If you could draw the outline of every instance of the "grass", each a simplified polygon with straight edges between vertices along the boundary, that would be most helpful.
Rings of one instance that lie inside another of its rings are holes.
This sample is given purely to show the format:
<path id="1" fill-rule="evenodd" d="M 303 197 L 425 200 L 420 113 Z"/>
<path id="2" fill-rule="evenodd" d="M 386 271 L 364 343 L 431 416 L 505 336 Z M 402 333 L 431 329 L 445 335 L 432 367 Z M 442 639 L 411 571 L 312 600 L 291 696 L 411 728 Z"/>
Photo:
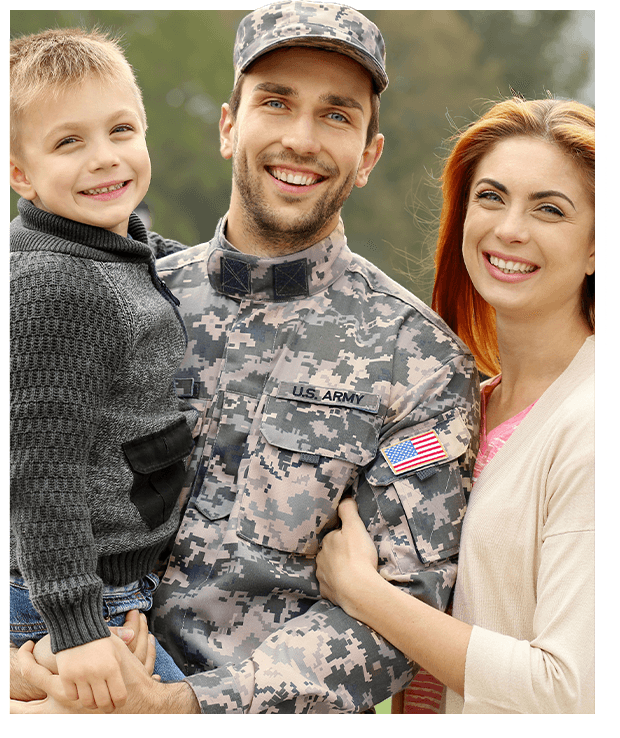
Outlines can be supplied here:
<path id="1" fill-rule="evenodd" d="M 388 699 L 375 706 L 376 712 L 378 714 L 391 714 L 391 699 Z"/>

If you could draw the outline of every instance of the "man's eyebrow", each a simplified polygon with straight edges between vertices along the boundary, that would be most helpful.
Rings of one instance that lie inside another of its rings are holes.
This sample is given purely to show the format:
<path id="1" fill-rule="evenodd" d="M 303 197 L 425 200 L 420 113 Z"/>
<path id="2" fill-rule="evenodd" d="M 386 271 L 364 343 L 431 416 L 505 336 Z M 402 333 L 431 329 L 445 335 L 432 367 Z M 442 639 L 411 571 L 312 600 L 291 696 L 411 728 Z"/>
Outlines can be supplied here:
<path id="1" fill-rule="evenodd" d="M 260 82 L 253 88 L 253 92 L 260 91 L 264 91 L 280 95 L 286 97 L 299 97 L 298 92 L 293 88 L 282 84 L 267 82 Z"/>
<path id="2" fill-rule="evenodd" d="M 353 98 L 332 94 L 327 94 L 320 97 L 321 101 L 330 105 L 347 108 L 353 108 L 358 109 L 363 112 L 363 107 L 359 101 Z"/>

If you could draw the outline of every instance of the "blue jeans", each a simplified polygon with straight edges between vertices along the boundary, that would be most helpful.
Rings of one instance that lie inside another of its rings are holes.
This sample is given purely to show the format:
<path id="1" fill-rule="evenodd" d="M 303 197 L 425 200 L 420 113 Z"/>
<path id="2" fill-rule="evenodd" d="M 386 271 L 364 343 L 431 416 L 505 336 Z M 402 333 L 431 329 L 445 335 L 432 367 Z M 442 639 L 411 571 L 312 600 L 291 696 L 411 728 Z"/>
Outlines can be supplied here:
<path id="1" fill-rule="evenodd" d="M 103 586 L 103 614 L 109 626 L 123 626 L 126 614 L 134 608 L 146 613 L 151 607 L 153 600 L 153 593 L 160 581 L 155 574 L 147 574 L 143 579 L 121 587 Z M 41 617 L 31 602 L 27 586 L 21 577 L 11 576 L 10 589 L 10 639 L 12 644 L 19 647 L 29 640 L 37 641 L 47 634 L 47 628 Z M 162 646 L 157 641 L 154 673 L 160 675 L 163 682 L 181 681 L 185 676 Z"/>

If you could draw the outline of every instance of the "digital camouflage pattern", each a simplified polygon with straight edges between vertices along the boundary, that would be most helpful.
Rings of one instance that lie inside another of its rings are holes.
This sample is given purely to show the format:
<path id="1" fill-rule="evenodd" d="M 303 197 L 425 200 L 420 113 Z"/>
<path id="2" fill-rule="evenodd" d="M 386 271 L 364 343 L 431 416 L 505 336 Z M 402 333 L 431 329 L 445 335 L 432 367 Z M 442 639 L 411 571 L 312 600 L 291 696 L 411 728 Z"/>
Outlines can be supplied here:
<path id="1" fill-rule="evenodd" d="M 333 51 L 349 56 L 357 61 L 372 74 L 376 92 L 380 94 L 388 86 L 388 78 L 385 69 L 385 44 L 378 27 L 362 14 L 349 6 L 312 2 L 297 2 L 283 1 L 261 7 L 244 17 L 238 28 L 233 53 L 236 82 L 241 72 L 260 56 L 282 46 L 304 46 Z"/>
<path id="2" fill-rule="evenodd" d="M 437 608 L 445 608 L 456 574 L 455 558 L 477 444 L 478 387 L 473 358 L 457 338 L 429 308 L 348 248 L 341 223 L 327 239 L 295 255 L 263 259 L 236 251 L 225 239 L 225 222 L 221 220 L 213 241 L 171 255 L 160 262 L 159 271 L 180 302 L 190 342 L 177 387 L 201 412 L 197 442 L 190 464 L 184 497 L 187 506 L 154 607 L 152 628 L 186 674 L 204 713 L 328 713 L 364 711 L 406 686 L 416 667 L 377 634 L 319 596 L 314 560 L 322 536 L 337 525 L 337 507 L 344 494 L 353 494 L 379 552 L 381 574 L 391 582 Z M 434 429 L 447 455 L 441 462 L 395 476 L 380 450 L 396 442 Z"/>

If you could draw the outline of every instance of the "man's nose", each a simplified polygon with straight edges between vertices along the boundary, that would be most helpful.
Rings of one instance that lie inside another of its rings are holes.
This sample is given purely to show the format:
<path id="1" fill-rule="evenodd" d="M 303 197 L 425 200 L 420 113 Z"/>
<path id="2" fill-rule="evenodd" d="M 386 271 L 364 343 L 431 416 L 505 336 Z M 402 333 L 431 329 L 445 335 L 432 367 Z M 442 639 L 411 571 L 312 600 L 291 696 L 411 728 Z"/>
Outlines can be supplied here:
<path id="1" fill-rule="evenodd" d="M 293 151 L 301 156 L 316 155 L 320 152 L 321 146 L 317 132 L 317 124 L 311 115 L 299 115 L 288 121 L 287 129 L 282 137 L 282 144 L 285 148 Z"/>

